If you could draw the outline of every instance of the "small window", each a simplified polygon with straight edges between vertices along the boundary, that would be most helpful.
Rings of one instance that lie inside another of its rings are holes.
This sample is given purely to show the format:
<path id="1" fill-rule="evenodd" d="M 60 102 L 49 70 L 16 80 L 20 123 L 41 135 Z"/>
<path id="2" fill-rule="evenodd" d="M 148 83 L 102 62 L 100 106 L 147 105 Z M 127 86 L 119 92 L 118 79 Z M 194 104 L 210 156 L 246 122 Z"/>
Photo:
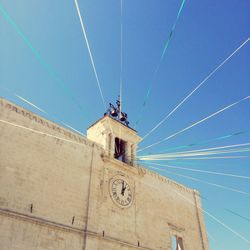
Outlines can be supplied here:
<path id="1" fill-rule="evenodd" d="M 180 237 L 176 236 L 172 236 L 171 240 L 172 242 L 171 241 L 172 248 L 170 249 L 175 250 L 184 250 L 183 243 L 183 239 Z"/>
<path id="2" fill-rule="evenodd" d="M 125 151 L 126 142 L 122 140 L 121 139 L 116 137 L 115 140 L 115 152 L 114 156 L 116 160 L 117 159 L 123 162 L 126 162 Z"/>

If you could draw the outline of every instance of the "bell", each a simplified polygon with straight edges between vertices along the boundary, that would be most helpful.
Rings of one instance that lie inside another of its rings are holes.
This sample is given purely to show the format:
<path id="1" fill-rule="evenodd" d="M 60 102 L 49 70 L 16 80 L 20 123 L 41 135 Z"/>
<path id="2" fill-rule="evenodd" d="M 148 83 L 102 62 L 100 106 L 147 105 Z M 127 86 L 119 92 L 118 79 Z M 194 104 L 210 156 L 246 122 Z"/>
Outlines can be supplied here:
<path id="1" fill-rule="evenodd" d="M 118 114 L 115 108 L 113 107 L 111 107 L 110 112 L 110 113 L 113 117 L 117 117 Z"/>
<path id="2" fill-rule="evenodd" d="M 126 114 L 122 112 L 121 111 L 120 121 L 124 122 L 125 120 L 126 122 Z"/>

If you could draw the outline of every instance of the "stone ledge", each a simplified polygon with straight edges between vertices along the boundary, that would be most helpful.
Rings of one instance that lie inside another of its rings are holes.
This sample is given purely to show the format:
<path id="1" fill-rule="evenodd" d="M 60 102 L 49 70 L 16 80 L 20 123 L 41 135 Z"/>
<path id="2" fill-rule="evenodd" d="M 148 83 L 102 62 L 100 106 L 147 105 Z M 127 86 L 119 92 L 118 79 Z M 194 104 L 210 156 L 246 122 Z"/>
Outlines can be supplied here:
<path id="1" fill-rule="evenodd" d="M 121 161 L 110 157 L 104 154 L 103 153 L 102 158 L 105 163 L 111 163 L 115 165 L 117 165 L 127 171 L 129 171 L 135 174 L 138 174 L 138 168 L 135 166 L 130 165 L 125 163 Z"/>
<path id="2" fill-rule="evenodd" d="M 100 149 L 103 150 L 101 146 L 98 144 L 91 141 L 85 137 L 78 134 L 67 129 L 63 128 L 59 125 L 48 120 L 38 115 L 10 102 L 2 98 L 0 98 L 0 107 L 2 106 L 3 108 L 17 113 L 17 114 L 22 116 L 31 121 L 33 121 L 51 130 L 53 130 L 53 132 L 59 133 L 68 138 L 79 143 L 91 146 L 94 144 Z M 41 131 L 39 132 L 43 132 L 45 131 Z"/>
<path id="3" fill-rule="evenodd" d="M 181 190 L 184 191 L 191 193 L 195 192 L 195 193 L 199 195 L 199 192 L 193 189 L 185 187 L 185 186 L 178 183 L 168 178 L 157 173 L 145 168 L 146 167 L 140 166 L 138 164 L 137 168 L 141 170 L 139 171 L 143 173 L 143 175 L 149 174 L 147 175 L 149 175 L 156 178 L 161 181 L 169 184 L 175 187 L 176 187 Z"/>
<path id="4" fill-rule="evenodd" d="M 185 231 L 185 229 L 181 227 L 179 227 L 171 223 L 168 223 L 168 225 L 171 229 L 172 230 L 179 232 L 181 232 Z"/>
<path id="5" fill-rule="evenodd" d="M 168 178 L 157 173 L 147 169 L 144 167 L 139 165 L 135 166 L 132 166 L 120 161 L 109 157 L 110 156 L 104 155 L 102 157 L 104 161 L 105 162 L 109 162 L 116 165 L 120 166 L 122 168 L 126 169 L 126 170 L 143 177 L 146 175 L 149 175 L 161 181 L 169 184 L 175 187 L 176 189 L 176 187 L 181 190 L 184 191 L 197 194 L 199 197 L 199 193 L 197 190 L 185 187 L 185 186 L 178 183 Z"/>
<path id="6" fill-rule="evenodd" d="M 60 230 L 77 233 L 81 235 L 82 236 L 84 236 L 84 233 L 89 236 L 97 238 L 103 240 L 126 246 L 132 247 L 137 249 L 152 250 L 157 250 L 150 248 L 141 246 L 139 247 L 135 244 L 130 243 L 125 241 L 122 241 L 113 237 L 107 236 L 104 237 L 96 232 L 86 230 L 63 224 L 37 217 L 28 215 L 21 213 L 9 210 L 10 209 L 4 209 L 0 208 L 0 215 L 11 217 L 16 219 L 20 219 L 25 221 L 29 221 L 33 223 L 38 224 L 42 226 L 46 226 L 55 227 Z"/>

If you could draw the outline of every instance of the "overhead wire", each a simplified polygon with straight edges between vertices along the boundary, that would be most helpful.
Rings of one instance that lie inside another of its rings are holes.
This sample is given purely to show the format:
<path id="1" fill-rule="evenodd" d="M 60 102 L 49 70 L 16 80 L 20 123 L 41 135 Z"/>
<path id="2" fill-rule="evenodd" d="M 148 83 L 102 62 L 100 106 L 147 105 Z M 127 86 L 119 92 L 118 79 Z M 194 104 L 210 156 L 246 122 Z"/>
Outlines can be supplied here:
<path id="1" fill-rule="evenodd" d="M 121 16 L 120 21 L 120 51 L 121 49 L 120 56 L 120 115 L 121 117 L 122 107 L 122 95 L 123 79 L 123 0 L 121 0 L 120 7 L 121 8 L 120 11 Z"/>
<path id="2" fill-rule="evenodd" d="M 15 94 L 14 95 L 22 101 L 33 107 L 43 113 L 47 115 L 48 115 L 48 112 L 47 112 L 41 108 L 38 107 L 38 106 L 24 98 L 19 95 Z"/>
<path id="3" fill-rule="evenodd" d="M 247 39 L 235 50 L 221 63 L 204 78 L 189 94 L 172 110 L 154 127 L 144 136 L 143 135 L 142 141 L 144 140 L 153 132 L 160 126 L 184 103 L 208 80 L 224 65 L 227 61 L 231 59 L 231 57 L 235 54 L 245 45 L 249 42 L 250 38 L 250 37 Z"/>
<path id="4" fill-rule="evenodd" d="M 0 2 L 0 12 L 3 16 L 15 30 L 22 39 L 30 49 L 43 66 L 45 69 L 53 79 L 57 82 L 67 96 L 68 95 L 70 91 L 72 94 L 70 97 L 76 104 L 78 108 L 81 112 L 83 111 L 88 115 L 79 102 L 78 102 L 70 88 L 58 75 L 54 70 L 43 58 L 40 54 L 34 47 L 29 40 L 24 34 L 21 29 L 10 16 Z"/>
<path id="5" fill-rule="evenodd" d="M 220 205 L 220 208 L 228 212 L 229 213 L 239 217 L 240 218 L 246 221 L 250 222 L 250 219 L 236 212 L 231 210 L 231 209 L 225 207 L 221 207 Z M 200 196 L 202 199 L 203 200 L 207 202 L 210 202 L 210 199 L 203 197 L 205 196 Z M 211 201 L 212 204 L 216 204 L 216 208 L 218 205 L 215 201 Z"/>
<path id="6" fill-rule="evenodd" d="M 176 161 L 178 159 L 178 161 L 187 160 L 199 160 L 220 159 L 235 159 L 246 158 L 250 158 L 250 155 L 244 156 L 246 155 L 242 155 L 238 156 L 227 156 L 205 157 L 199 157 L 191 158 L 185 157 L 181 158 L 173 158 L 175 157 L 167 159 L 167 161 Z M 162 162 L 162 159 L 159 159 L 159 161 L 161 160 Z M 144 161 L 146 160 L 142 160 L 140 161 Z"/>
<path id="7" fill-rule="evenodd" d="M 122 110 L 122 104 L 123 106 L 122 99 L 122 90 L 123 72 L 123 19 L 123 0 L 121 0 L 120 3 L 120 89 L 119 100 L 120 104 L 119 113 L 119 118 L 121 118 Z M 122 135 L 121 130 L 121 126 L 119 126 L 119 145 L 121 142 L 121 137 Z M 119 155 L 121 153 L 119 148 L 118 150 L 117 146 L 116 145 L 116 149 Z"/>
<path id="8" fill-rule="evenodd" d="M 208 151 L 220 149 L 235 148 L 240 147 L 249 146 L 250 144 L 250 142 L 246 142 L 248 143 L 234 144 L 221 146 L 206 148 L 194 150 L 185 151 L 181 151 L 172 153 L 165 153 L 169 155 L 174 154 L 188 153 L 197 152 Z M 151 156 L 158 156 L 163 154 L 164 156 L 164 153 L 160 154 L 150 155 Z"/>
<path id="9" fill-rule="evenodd" d="M 163 60 L 165 54 L 167 49 L 168 49 L 170 41 L 174 32 L 178 21 L 180 17 L 182 11 L 184 7 L 185 1 L 186 0 L 182 0 L 181 6 L 180 6 L 178 11 L 177 16 L 173 25 L 170 32 L 166 42 L 161 56 L 161 60 Z"/>
<path id="10" fill-rule="evenodd" d="M 222 150 L 210 151 L 206 151 L 190 153 L 184 154 L 186 153 L 176 154 L 168 154 L 156 155 L 152 156 L 150 155 L 138 156 L 138 159 L 147 160 L 149 159 L 154 160 L 166 160 L 170 158 L 175 158 L 192 157 L 201 156 L 220 155 L 236 153 L 249 152 L 250 150 L 250 148 L 243 148 L 241 149 L 236 149 Z"/>
<path id="11" fill-rule="evenodd" d="M 159 164 L 150 162 L 151 165 L 160 166 L 172 169 L 180 169 L 180 170 L 196 172 L 208 174 L 214 175 L 218 175 L 228 177 L 239 178 L 246 179 L 250 180 L 250 176 L 246 176 L 238 175 L 230 173 L 218 172 L 214 171 L 210 171 L 198 169 L 183 167 L 176 166 L 163 164 Z"/>
<path id="12" fill-rule="evenodd" d="M 155 83 L 155 78 L 159 70 L 161 64 L 168 48 L 173 35 L 178 21 L 184 8 L 185 0 L 182 0 L 180 7 L 179 7 L 177 15 L 173 25 L 168 36 L 166 41 L 165 41 L 163 49 L 160 60 L 158 64 L 155 69 L 153 77 L 152 82 L 149 86 L 145 95 L 141 110 L 139 112 L 138 118 L 135 124 L 135 128 L 138 125 L 141 119 L 142 113 L 147 103 L 151 93 L 153 87 L 154 81 Z"/>
<path id="13" fill-rule="evenodd" d="M 174 137 L 179 134 L 184 132 L 184 131 L 188 130 L 193 127 L 215 116 L 236 105 L 250 98 L 250 96 L 245 97 L 231 104 L 226 106 L 219 110 L 200 120 L 194 123 L 167 137 L 161 140 L 143 148 L 137 151 L 138 152 L 144 151 L 144 150 L 152 147 L 157 145 Z"/>
<path id="14" fill-rule="evenodd" d="M 5 87 L 0 85 L 0 87 L 1 87 L 6 90 L 13 95 L 19 99 L 23 102 L 27 104 L 41 112 L 46 115 L 54 116 L 55 118 L 55 115 L 51 115 L 51 114 L 40 107 L 39 107 L 35 104 L 29 100 L 28 100 L 25 98 L 15 93 L 14 93 L 9 89 Z M 62 124 L 66 127 L 67 127 L 75 132 L 76 132 L 81 135 L 85 137 L 87 136 L 85 135 L 81 132 L 77 130 L 71 126 L 62 121 L 60 120 L 62 119 L 57 118 L 61 124 Z"/>
<path id="15" fill-rule="evenodd" d="M 146 166 L 149 168 L 160 171 L 164 172 L 178 176 L 195 181 L 201 183 L 212 186 L 229 191 L 239 193 L 245 195 L 250 196 L 250 193 L 237 189 L 222 185 L 210 182 L 209 182 L 196 178 L 186 175 L 181 174 L 166 170 L 167 169 L 156 168 L 158 167 Z"/>
<path id="16" fill-rule="evenodd" d="M 226 224 L 216 217 L 206 210 L 201 208 L 201 206 L 194 203 L 193 201 L 179 193 L 176 189 L 171 190 L 177 194 L 182 197 L 194 206 L 196 207 L 205 214 L 222 226 L 232 233 L 238 237 L 242 240 L 250 244 L 250 241 L 247 239 L 242 235 L 238 232 Z M 227 190 L 238 193 L 239 192 L 243 194 L 250 195 L 250 194 L 240 190 L 236 190 L 236 189 L 231 190 L 231 188 L 230 188 Z M 197 179 L 189 176 L 184 176 L 188 178 L 188 179 L 195 180 Z M 226 187 L 224 188 L 229 188 L 224 186 L 222 187 L 219 187 L 222 185 L 219 185 L 215 184 L 217 188 L 221 188 Z M 158 168 L 150 167 L 152 166 L 147 166 L 147 167 L 152 169 L 156 169 Z M 167 172 L 172 174 L 173 173 L 169 171 L 165 171 Z"/>
<path id="17" fill-rule="evenodd" d="M 86 39 L 87 46 L 90 53 L 90 54 L 92 65 L 94 69 L 95 75 L 97 79 L 98 85 L 99 90 L 101 95 L 104 106 L 105 106 L 105 102 L 102 92 L 99 81 L 98 76 L 97 76 L 95 68 L 93 59 L 91 53 L 87 40 Z M 36 108 L 42 112 L 47 112 L 41 109 L 37 106 L 30 102 L 24 98 L 23 98 L 20 96 L 16 95 L 17 97 L 27 103 Z M 77 1 L 75 0 L 77 7 L 78 7 Z M 81 25 L 83 26 L 82 22 L 81 20 Z M 49 134 L 44 133 L 42 133 L 47 135 Z M 0 11 L 1 9 L 1 4 L 0 6 Z M 66 139 L 60 138 L 61 139 L 65 140 Z M 164 48 L 164 52 L 165 54 L 165 50 Z M 1 119 L 0 121 L 3 122 Z M 56 136 L 51 136 L 53 137 L 54 137 Z M 79 7 L 78 10 L 79 12 Z M 79 18 L 81 19 L 80 16 Z M 35 131 L 38 132 L 40 131 Z M 21 127 L 20 125 L 19 127 Z M 68 139 L 67 141 L 69 141 Z M 70 142 L 72 142 L 71 140 Z M 79 13 L 78 14 L 79 16 Z M 171 35 L 172 37 L 172 34 Z M 34 130 L 33 131 L 34 133 Z M 52 135 L 49 135 L 50 136 Z M 249 244 L 249 241 L 248 242 Z"/>
<path id="18" fill-rule="evenodd" d="M 85 146 L 85 144 L 74 141 L 67 139 L 57 136 L 47 133 L 34 129 L 26 127 L 27 126 L 24 126 L 10 122 L 9 122 L 5 120 L 0 119 L 0 122 L 5 124 L 10 125 L 14 127 L 26 130 L 30 132 L 31 132 L 42 135 L 50 137 L 61 140 L 67 142 L 83 146 Z"/>
<path id="19" fill-rule="evenodd" d="M 182 157 L 186 156 L 190 157 L 195 156 L 209 155 L 218 154 L 238 153 L 239 152 L 248 152 L 250 149 L 250 148 L 239 148 L 241 149 L 236 149 L 218 150 L 213 151 L 211 150 L 196 152 L 197 151 L 191 152 L 186 152 L 166 154 L 150 155 L 146 155 L 138 156 L 138 158 L 143 159 L 156 159 L 154 158 L 161 159 L 166 159 L 174 157 Z"/>
<path id="20" fill-rule="evenodd" d="M 250 219 L 244 216 L 240 215 L 240 214 L 235 212 L 230 209 L 224 208 L 224 210 L 228 212 L 241 218 L 249 222 L 250 222 Z"/>
<path id="21" fill-rule="evenodd" d="M 250 243 L 246 238 L 231 228 L 229 227 L 218 219 L 212 215 L 211 214 L 200 207 L 198 207 L 198 208 L 210 217 L 216 221 L 220 224 L 222 225 L 230 231 L 232 232 L 239 237 L 248 243 Z M 225 210 L 235 215 L 240 217 L 245 220 L 250 221 L 249 219 L 243 216 L 238 213 L 236 213 L 233 211 L 227 208 L 222 208 Z M 171 174 L 172 174 L 187 178 L 192 180 L 197 181 L 198 179 L 188 176 L 186 176 L 178 174 L 168 171 L 165 171 Z M 242 193 L 242 191 L 238 190 L 230 190 L 232 188 L 229 188 L 230 191 L 237 192 L 239 192 L 238 191 Z M 216 184 L 217 187 L 219 187 L 222 185 L 218 185 Z M 180 193 L 179 192 L 175 190 L 172 191 Z M 185 197 L 185 199 L 189 199 L 187 198 Z M 204 199 L 203 197 L 200 198 Z M 195 205 L 194 202 L 193 205 Z M 221 186 L 224 187 L 226 186 Z M 154 169 L 153 167 L 152 169 Z M 228 188 L 227 186 L 226 188 Z M 245 193 L 244 191 L 243 193 Z M 207 200 L 206 198 L 205 200 Z"/>
<path id="22" fill-rule="evenodd" d="M 217 218 L 209 212 L 207 210 L 203 209 L 199 206 L 197 206 L 199 210 L 206 214 L 207 215 L 222 226 L 231 232 L 242 240 L 249 244 L 250 244 L 250 241 L 246 238 L 243 236 L 238 232 L 227 225 L 219 219 Z M 196 204 L 188 198 L 184 196 L 179 192 L 175 190 L 172 191 L 176 193 L 176 194 L 180 196 L 184 199 L 190 203 L 194 206 L 196 206 Z"/>
<path id="23" fill-rule="evenodd" d="M 178 195 L 180 196 L 191 204 L 196 207 L 205 214 L 222 226 L 238 237 L 242 240 L 249 244 L 250 244 L 250 241 L 238 232 L 232 228 L 230 227 L 219 219 L 206 210 L 201 208 L 201 206 L 197 205 L 191 200 L 180 193 L 177 190 L 173 189 L 172 191 Z M 195 178 L 189 177 L 189 179 L 193 179 Z"/>
<path id="24" fill-rule="evenodd" d="M 90 47 L 86 31 L 82 18 L 82 17 L 78 3 L 78 1 L 76 0 L 74 0 L 76 8 L 80 23 L 82 31 L 86 44 L 90 58 L 92 66 L 96 80 L 98 87 L 99 91 L 103 104 L 105 110 L 105 112 L 107 107 L 106 103 L 101 86 L 99 78 L 97 72 L 93 57 Z M 110 128 L 111 134 L 114 134 L 113 131 L 111 124 L 109 119 L 108 118 L 108 123 Z M 117 149 L 116 145 L 115 146 Z"/>
<path id="25" fill-rule="evenodd" d="M 83 134 L 83 133 L 76 129 L 64 122 L 62 122 L 63 125 L 78 133 L 83 136 L 87 136 Z"/>
<path id="26" fill-rule="evenodd" d="M 98 87 L 102 100 L 105 111 L 107 107 L 106 105 L 106 101 L 105 101 L 103 93 L 99 79 L 99 77 L 98 77 L 95 65 L 92 54 L 89 43 L 85 27 L 84 26 L 81 14 L 79 7 L 78 2 L 79 1 L 75 0 L 75 4 L 77 11 L 80 22 L 80 23 L 84 37 L 87 47 L 90 58 L 94 73 L 97 83 Z"/>
<path id="27" fill-rule="evenodd" d="M 250 158 L 250 157 L 248 154 L 247 156 L 243 155 L 241 156 L 227 156 L 211 157 L 204 157 L 188 158 L 182 158 L 184 159 L 193 160 L 197 160 L 212 159 L 235 159 L 246 158 Z"/>
<path id="28" fill-rule="evenodd" d="M 179 159 L 175 160 L 173 160 L 172 159 L 171 164 L 177 164 L 183 166 L 192 166 L 190 167 L 194 166 L 205 167 L 207 166 L 207 163 L 205 162 L 199 162 L 183 161 L 179 161 Z M 233 165 L 229 165 L 229 164 L 225 162 L 226 163 L 213 163 L 213 167 L 223 168 L 227 167 L 229 168 L 236 167 L 236 168 L 240 166 L 236 165 L 238 166 Z M 241 163 L 240 167 L 249 167 L 246 165 L 243 166 Z"/>
<path id="29" fill-rule="evenodd" d="M 232 137 L 235 136 L 246 134 L 250 132 L 250 129 L 246 129 L 248 130 L 244 130 L 236 132 L 229 134 L 224 135 L 209 139 L 200 141 L 198 142 L 191 143 L 184 145 L 182 145 L 174 147 L 166 148 L 164 151 L 160 151 L 160 153 L 166 153 L 170 151 L 176 150 L 177 149 L 181 149 L 185 148 L 192 147 L 199 145 L 206 144 L 214 141 L 227 139 Z M 150 155 L 155 153 L 148 153 Z"/>

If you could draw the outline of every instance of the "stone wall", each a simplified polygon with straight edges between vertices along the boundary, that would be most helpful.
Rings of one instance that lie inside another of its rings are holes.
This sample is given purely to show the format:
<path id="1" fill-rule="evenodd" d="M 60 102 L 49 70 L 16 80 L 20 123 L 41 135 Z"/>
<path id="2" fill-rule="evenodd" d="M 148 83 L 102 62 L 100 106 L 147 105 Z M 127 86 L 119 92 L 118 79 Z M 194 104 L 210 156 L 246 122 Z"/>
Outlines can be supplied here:
<path id="1" fill-rule="evenodd" d="M 168 179 L 141 167 L 133 167 L 109 157 L 99 145 L 83 137 L 0 98 L 0 250 L 45 250 L 54 249 L 58 250 L 109 249 L 158 249 L 171 250 L 171 235 L 177 235 L 183 238 L 184 250 L 208 250 L 208 245 L 204 221 L 202 213 L 199 209 L 200 201 L 198 193 Z M 111 179 L 121 175 L 129 184 L 133 193 L 133 201 L 131 206 L 127 208 L 121 208 L 111 200 L 109 187 Z"/>

